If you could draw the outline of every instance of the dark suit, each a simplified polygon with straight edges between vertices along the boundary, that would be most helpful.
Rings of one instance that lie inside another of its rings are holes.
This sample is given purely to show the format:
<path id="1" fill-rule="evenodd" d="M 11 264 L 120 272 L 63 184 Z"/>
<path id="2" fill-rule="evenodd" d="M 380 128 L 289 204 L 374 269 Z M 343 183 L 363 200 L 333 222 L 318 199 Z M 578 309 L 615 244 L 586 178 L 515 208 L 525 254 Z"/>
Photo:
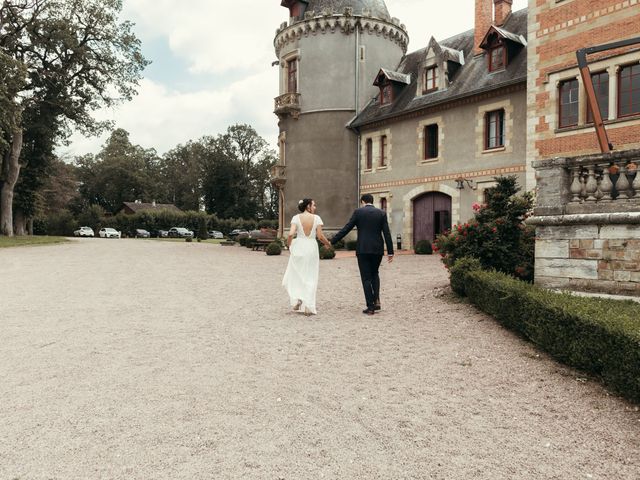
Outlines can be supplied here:
<path id="1" fill-rule="evenodd" d="M 332 238 L 331 243 L 334 244 L 340 240 L 356 226 L 358 230 L 356 252 L 367 308 L 373 310 L 375 302 L 379 301 L 380 282 L 378 270 L 384 253 L 384 242 L 386 246 L 388 255 L 393 255 L 394 251 L 386 213 L 369 204 L 356 210 L 347 224 Z"/>

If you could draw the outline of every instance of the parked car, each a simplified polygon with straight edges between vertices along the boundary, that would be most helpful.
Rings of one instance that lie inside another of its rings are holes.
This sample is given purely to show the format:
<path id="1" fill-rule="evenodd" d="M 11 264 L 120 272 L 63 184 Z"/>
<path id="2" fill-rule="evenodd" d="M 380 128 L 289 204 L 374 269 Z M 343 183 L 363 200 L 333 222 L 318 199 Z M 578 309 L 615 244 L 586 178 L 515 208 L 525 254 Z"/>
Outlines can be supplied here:
<path id="1" fill-rule="evenodd" d="M 218 239 L 223 239 L 224 237 L 223 233 L 219 231 L 213 230 L 211 231 L 209 231 L 208 234 L 209 238 Z"/>
<path id="2" fill-rule="evenodd" d="M 234 229 L 229 233 L 229 237 L 233 239 L 236 239 L 249 236 L 249 232 L 247 230 L 239 229 Z"/>
<path id="3" fill-rule="evenodd" d="M 102 238 L 121 238 L 121 232 L 118 231 L 112 228 L 101 228 L 99 232 L 99 237 Z"/>
<path id="4" fill-rule="evenodd" d="M 168 232 L 168 237 L 173 238 L 182 238 L 193 237 L 193 232 L 185 228 L 179 227 L 172 227 Z"/>
<path id="5" fill-rule="evenodd" d="M 155 230 L 151 232 L 151 237 L 156 238 L 167 238 L 168 236 L 168 230 L 164 230 L 160 229 L 159 230 Z"/>
<path id="6" fill-rule="evenodd" d="M 150 232 L 144 229 L 135 229 L 133 236 L 136 238 L 150 238 Z"/>
<path id="7" fill-rule="evenodd" d="M 77 230 L 74 231 L 74 236 L 83 237 L 94 237 L 94 232 L 92 228 L 86 226 L 82 226 Z"/>

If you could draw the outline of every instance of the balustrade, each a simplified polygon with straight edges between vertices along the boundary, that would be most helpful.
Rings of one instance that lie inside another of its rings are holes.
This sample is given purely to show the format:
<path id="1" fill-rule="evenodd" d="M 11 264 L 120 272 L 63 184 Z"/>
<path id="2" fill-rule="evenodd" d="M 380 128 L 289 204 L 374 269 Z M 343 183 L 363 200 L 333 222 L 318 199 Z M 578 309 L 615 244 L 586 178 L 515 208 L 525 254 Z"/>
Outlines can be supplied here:
<path id="1" fill-rule="evenodd" d="M 637 172 L 638 166 L 636 162 L 623 159 L 601 162 L 596 160 L 592 163 L 581 162 L 565 167 L 569 169 L 571 182 L 569 189 L 571 196 L 569 202 L 574 204 L 581 203 L 605 203 L 635 199 L 640 199 L 640 176 Z"/>

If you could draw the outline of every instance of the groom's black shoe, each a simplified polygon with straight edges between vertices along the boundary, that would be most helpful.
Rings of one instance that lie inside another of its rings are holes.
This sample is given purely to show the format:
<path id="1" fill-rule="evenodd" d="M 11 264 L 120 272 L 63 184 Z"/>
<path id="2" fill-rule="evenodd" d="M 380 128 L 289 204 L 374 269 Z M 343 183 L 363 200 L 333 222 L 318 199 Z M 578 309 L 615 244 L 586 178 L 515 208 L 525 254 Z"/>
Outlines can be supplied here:
<path id="1" fill-rule="evenodd" d="M 363 314 L 372 315 L 376 314 L 375 313 L 375 310 L 371 308 L 368 308 L 363 310 Z"/>

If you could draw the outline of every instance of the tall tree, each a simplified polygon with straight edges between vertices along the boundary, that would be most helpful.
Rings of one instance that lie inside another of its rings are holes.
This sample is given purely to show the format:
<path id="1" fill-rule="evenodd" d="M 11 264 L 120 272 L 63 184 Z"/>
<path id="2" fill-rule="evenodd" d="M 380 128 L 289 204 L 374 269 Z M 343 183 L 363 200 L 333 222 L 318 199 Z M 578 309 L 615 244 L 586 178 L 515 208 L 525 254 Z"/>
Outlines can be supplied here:
<path id="1" fill-rule="evenodd" d="M 116 129 L 111 135 L 100 152 L 96 156 L 88 155 L 76 159 L 80 184 L 80 192 L 89 205 L 99 205 L 107 211 L 113 213 L 126 201 L 142 200 L 148 202 L 159 199 L 158 191 L 159 165 L 159 159 L 154 149 L 145 149 L 130 142 L 128 132 L 122 129 Z"/>
<path id="2" fill-rule="evenodd" d="M 179 145 L 165 154 L 162 161 L 162 177 L 165 188 L 165 195 L 169 196 L 169 201 L 182 210 L 200 210 L 202 191 L 202 176 L 203 159 L 207 154 L 205 140 L 198 141 L 190 141 L 184 145 Z"/>
<path id="3" fill-rule="evenodd" d="M 32 125 L 23 121 L 6 135 L 7 147 L 3 159 L 0 199 L 0 234 L 13 235 L 13 193 L 21 168 L 32 165 L 36 179 L 46 171 L 39 162 L 45 163 L 51 159 L 51 152 L 56 141 L 67 136 L 72 125 L 85 134 L 95 134 L 108 127 L 110 123 L 96 121 L 90 114 L 98 108 L 112 106 L 133 97 L 142 71 L 147 63 L 140 51 L 140 43 L 131 30 L 131 22 L 119 22 L 118 17 L 122 9 L 122 0 L 3 0 L 0 10 L 0 52 L 25 67 L 27 74 L 27 82 L 11 100 L 24 119 L 47 118 L 47 124 L 32 132 Z M 26 183 L 22 195 L 27 197 L 40 185 L 36 182 L 30 185 Z M 29 148 L 21 151 L 25 129 L 29 129 Z"/>

